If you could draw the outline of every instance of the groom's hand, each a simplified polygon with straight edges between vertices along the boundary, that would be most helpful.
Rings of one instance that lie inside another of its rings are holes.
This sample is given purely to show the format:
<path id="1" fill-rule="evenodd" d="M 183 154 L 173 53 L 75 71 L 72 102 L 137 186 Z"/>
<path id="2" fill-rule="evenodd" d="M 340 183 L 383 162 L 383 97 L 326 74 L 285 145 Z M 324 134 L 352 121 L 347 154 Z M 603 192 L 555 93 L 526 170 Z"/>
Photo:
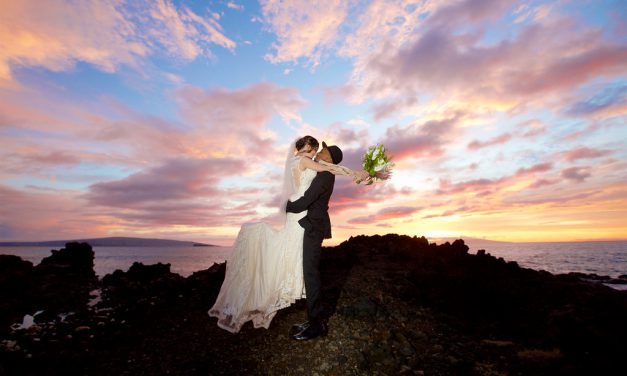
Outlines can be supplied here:
<path id="1" fill-rule="evenodd" d="M 299 213 L 306 209 L 306 207 L 302 209 L 298 207 L 298 205 L 294 204 L 296 203 L 289 200 L 287 202 L 286 208 L 286 212 L 291 213 Z M 298 201 L 302 200 L 302 198 L 300 198 Z"/>

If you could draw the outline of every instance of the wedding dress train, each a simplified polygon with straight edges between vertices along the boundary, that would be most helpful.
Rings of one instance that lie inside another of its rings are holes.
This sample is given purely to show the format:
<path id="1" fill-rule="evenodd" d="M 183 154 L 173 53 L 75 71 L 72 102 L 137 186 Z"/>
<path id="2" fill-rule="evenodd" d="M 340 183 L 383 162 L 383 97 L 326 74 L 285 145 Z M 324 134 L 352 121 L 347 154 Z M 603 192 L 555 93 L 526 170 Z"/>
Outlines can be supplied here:
<path id="1" fill-rule="evenodd" d="M 305 297 L 302 260 L 304 230 L 297 221 L 307 215 L 307 211 L 295 214 L 287 213 L 284 228 L 276 230 L 266 223 L 254 223 L 242 225 L 230 257 L 227 261 L 225 278 L 218 296 L 212 308 L 208 312 L 210 316 L 218 318 L 218 326 L 230 332 L 237 333 L 243 324 L 252 320 L 255 328 L 263 327 L 267 329 L 277 311 L 292 304 L 298 299 Z M 295 193 L 290 196 L 290 200 L 294 201 L 303 195 L 316 175 L 315 171 L 308 169 L 301 171 L 297 168 L 301 157 L 294 157 L 288 161 Z"/>

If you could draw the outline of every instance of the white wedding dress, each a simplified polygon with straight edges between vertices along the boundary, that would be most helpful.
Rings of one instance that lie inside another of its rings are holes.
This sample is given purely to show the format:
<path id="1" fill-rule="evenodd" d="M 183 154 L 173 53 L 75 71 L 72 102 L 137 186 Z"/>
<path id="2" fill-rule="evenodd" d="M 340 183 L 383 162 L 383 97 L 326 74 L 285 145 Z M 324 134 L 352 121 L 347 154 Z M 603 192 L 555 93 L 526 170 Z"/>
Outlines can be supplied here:
<path id="1" fill-rule="evenodd" d="M 225 277 L 215 304 L 208 312 L 210 316 L 218 318 L 218 326 L 232 333 L 237 333 L 245 322 L 252 320 L 255 328 L 263 327 L 267 329 L 277 311 L 292 304 L 298 299 L 305 297 L 302 260 L 304 230 L 297 221 L 307 215 L 307 211 L 299 213 L 287 213 L 284 227 L 278 231 L 265 223 L 252 223 L 242 225 L 230 257 L 227 261 Z M 293 157 L 287 161 L 290 173 L 293 193 L 289 198 L 293 201 L 301 197 L 308 188 L 316 175 L 315 171 L 308 169 L 300 171 L 298 167 L 301 157 Z"/>

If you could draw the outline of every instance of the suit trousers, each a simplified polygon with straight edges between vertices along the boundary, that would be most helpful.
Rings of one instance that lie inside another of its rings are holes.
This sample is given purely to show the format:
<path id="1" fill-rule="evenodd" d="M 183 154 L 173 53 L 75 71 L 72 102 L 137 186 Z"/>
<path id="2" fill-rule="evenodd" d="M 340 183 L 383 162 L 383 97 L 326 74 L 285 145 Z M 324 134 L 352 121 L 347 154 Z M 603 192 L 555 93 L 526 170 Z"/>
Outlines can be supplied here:
<path id="1" fill-rule="evenodd" d="M 319 267 L 322 241 L 324 237 L 322 233 L 315 231 L 306 231 L 304 235 L 303 248 L 303 268 L 307 305 L 308 319 L 310 323 L 319 323 L 322 318 L 322 307 L 320 299 L 320 291 L 321 287 Z"/>

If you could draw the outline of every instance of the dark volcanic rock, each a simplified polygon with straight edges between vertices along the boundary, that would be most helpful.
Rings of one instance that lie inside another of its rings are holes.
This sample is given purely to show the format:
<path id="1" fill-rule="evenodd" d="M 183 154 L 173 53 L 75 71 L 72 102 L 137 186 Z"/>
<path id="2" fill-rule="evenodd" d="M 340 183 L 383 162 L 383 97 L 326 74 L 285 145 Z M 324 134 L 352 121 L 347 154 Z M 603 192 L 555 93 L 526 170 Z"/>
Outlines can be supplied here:
<path id="1" fill-rule="evenodd" d="M 87 243 L 81 243 L 74 242 L 70 243 L 67 243 L 63 249 L 50 251 L 52 254 L 42 260 L 38 267 L 43 267 L 52 265 L 61 266 L 65 266 L 72 269 L 76 274 L 84 274 L 89 277 L 94 275 L 93 266 L 94 268 L 94 253 L 91 246 Z"/>
<path id="2" fill-rule="evenodd" d="M 78 310 L 86 304 L 89 298 L 89 292 L 96 286 L 97 278 L 93 268 L 94 264 L 94 253 L 90 245 L 86 243 L 66 243 L 66 247 L 57 251 L 52 249 L 52 255 L 43 259 L 41 263 L 34 268 L 33 276 L 37 284 L 38 295 L 35 299 L 44 304 L 42 309 L 57 311 L 68 310 Z"/>
<path id="3" fill-rule="evenodd" d="M 611 289 L 600 284 L 581 281 L 581 275 L 553 275 L 549 273 L 520 268 L 517 264 L 480 252 L 475 256 L 467 254 L 467 248 L 461 240 L 448 244 L 426 246 L 416 239 L 388 235 L 384 237 L 357 237 L 339 247 L 351 248 L 363 250 L 365 246 L 376 249 L 379 254 L 388 253 L 391 258 L 397 258 L 399 253 L 405 253 L 406 268 L 411 270 L 410 282 L 412 287 L 404 292 L 403 298 L 425 307 L 439 310 L 450 316 L 450 322 L 461 330 L 481 337 L 506 338 L 531 346 L 543 348 L 560 348 L 562 354 L 581 369 L 595 370 L 626 366 L 621 354 L 627 354 L 627 319 L 627 293 Z M 595 276 L 600 280 L 607 281 L 603 276 Z M 362 253 L 354 255 L 363 259 Z"/>
<path id="4" fill-rule="evenodd" d="M 627 374 L 627 363 L 622 359 L 627 350 L 627 292 L 612 290 L 599 281 L 584 281 L 580 275 L 558 275 L 526 269 L 484 251 L 472 256 L 462 240 L 436 245 L 423 238 L 394 235 L 379 236 L 357 236 L 335 247 L 324 247 L 321 259 L 322 299 L 330 329 L 327 337 L 303 343 L 293 341 L 289 335 L 292 323 L 305 321 L 304 299 L 278 312 L 269 329 L 256 329 L 248 322 L 237 335 L 217 328 L 215 319 L 208 317 L 207 310 L 213 305 L 224 277 L 225 264 L 218 264 L 185 278 L 171 272 L 168 264 L 146 265 L 136 263 L 127 272 L 117 271 L 104 277 L 100 285 L 103 299 L 89 315 L 75 315 L 53 328 L 41 327 L 30 333 L 22 331 L 0 339 L 0 370 L 10 374 L 158 375 L 167 374 L 187 375 L 232 374 L 295 375 L 305 374 L 332 375 L 408 374 L 419 375 L 522 375 Z M 35 268 L 19 260 L 0 257 L 0 270 L 13 270 L 12 280 L 33 274 Z M 58 256 L 51 271 L 57 274 L 71 267 Z M 0 284 L 7 281 L 0 275 Z"/>
<path id="5" fill-rule="evenodd" d="M 52 255 L 43 259 L 39 265 L 33 267 L 31 263 L 23 260 L 16 256 L 0 256 L 0 297 L 2 297 L 0 304 L 2 308 L 0 316 L 0 333 L 7 332 L 9 324 L 22 320 L 25 314 L 32 314 L 36 311 L 42 310 L 49 314 L 83 310 L 89 298 L 89 291 L 96 285 L 97 280 L 93 267 L 94 252 L 87 243 L 68 243 L 64 249 L 52 251 Z"/>
<path id="6" fill-rule="evenodd" d="M 0 333 L 5 332 L 10 324 L 24 315 L 22 314 L 32 308 L 28 298 L 33 292 L 35 284 L 32 277 L 33 267 L 32 263 L 21 259 L 20 257 L 11 255 L 0 255 Z"/>
<path id="7" fill-rule="evenodd" d="M 119 306 L 126 307 L 134 318 L 141 319 L 141 315 L 146 314 L 150 307 L 158 303 L 163 304 L 171 301 L 181 292 L 184 285 L 185 279 L 179 275 L 170 271 L 170 264 L 164 264 L 160 263 L 152 265 L 145 265 L 136 261 L 126 273 L 117 269 L 114 273 L 103 276 L 102 283 L 104 290 L 104 298 L 106 303 L 111 306 Z"/>

